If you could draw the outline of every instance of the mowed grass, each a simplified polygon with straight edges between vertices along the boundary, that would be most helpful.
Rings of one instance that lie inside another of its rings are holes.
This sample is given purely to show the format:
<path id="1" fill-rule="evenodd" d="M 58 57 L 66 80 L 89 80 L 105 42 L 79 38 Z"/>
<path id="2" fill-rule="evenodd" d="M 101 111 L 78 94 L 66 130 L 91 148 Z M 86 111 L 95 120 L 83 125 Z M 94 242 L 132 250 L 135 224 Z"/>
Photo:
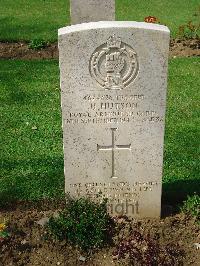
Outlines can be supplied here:
<path id="1" fill-rule="evenodd" d="M 144 18 L 150 16 L 154 16 L 159 19 L 160 23 L 169 27 L 172 36 L 174 37 L 178 35 L 179 26 L 186 24 L 190 21 L 193 21 L 196 25 L 199 24 L 200 18 L 200 5 L 199 0 L 170 0 L 166 1 L 162 0 L 150 0 L 152 1 L 144 0 L 117 0 L 116 3 L 117 16 L 117 20 L 140 21 L 144 21 Z"/>
<path id="2" fill-rule="evenodd" d="M 58 61 L 16 61 L 1 60 L 0 63 L 1 74 L 0 78 L 1 98 L 1 113 L 3 116 L 1 120 L 1 166 L 0 189 L 0 204 L 6 201 L 18 199 L 23 200 L 35 200 L 45 198 L 63 197 L 64 191 L 63 157 L 60 100 L 59 78 Z M 171 199 L 174 203 L 186 198 L 186 196 L 195 192 L 200 193 L 200 180 L 198 166 L 199 130 L 198 109 L 198 94 L 200 79 L 199 71 L 200 63 L 200 58 L 177 58 L 170 61 L 169 70 L 168 103 L 166 122 L 165 153 L 164 162 L 164 179 L 163 194 L 165 199 Z"/>
<path id="3" fill-rule="evenodd" d="M 57 40 L 57 34 L 58 28 L 63 27 L 69 24 L 70 20 L 69 5 L 69 0 L 0 0 L 0 5 L 1 9 L 0 16 L 0 41 L 13 41 L 21 40 L 28 41 L 36 39 L 40 39 L 53 42 Z"/>
<path id="4" fill-rule="evenodd" d="M 1 100 L 1 114 L 3 114 L 1 121 L 1 155 L 0 200 L 9 199 L 29 199 L 48 198 L 62 195 L 64 185 L 63 170 L 62 136 L 61 127 L 60 93 L 59 84 L 59 71 L 57 61 L 8 61 L 0 60 L 0 66 L 1 72 L 0 76 Z"/>
<path id="5" fill-rule="evenodd" d="M 163 197 L 165 197 L 173 203 L 173 201 L 180 201 L 184 199 L 187 194 L 191 195 L 195 192 L 200 195 L 200 166 L 199 162 L 200 154 L 200 125 L 199 121 L 200 113 L 200 99 L 199 95 L 200 73 L 200 58 L 196 58 L 178 58 L 170 60 L 169 69 L 168 96 L 166 120 L 165 149 L 164 164 L 164 184 Z"/>
<path id="6" fill-rule="evenodd" d="M 57 40 L 57 32 L 58 28 L 63 27 L 70 24 L 70 9 L 69 0 L 0 0 L 1 11 L 0 14 L 0 40 L 3 41 L 23 40 L 28 41 L 36 39 L 41 39 L 52 42 Z M 144 0 L 116 0 L 116 20 L 144 21 L 144 18 L 148 16 L 155 16 L 160 19 L 161 24 L 165 24 L 170 28 L 173 38 L 177 35 L 179 26 L 186 23 L 191 20 L 195 23 L 199 23 L 200 18 L 200 5 L 198 0 L 170 0 L 166 1 L 160 0 L 154 0 L 150 1 Z"/>

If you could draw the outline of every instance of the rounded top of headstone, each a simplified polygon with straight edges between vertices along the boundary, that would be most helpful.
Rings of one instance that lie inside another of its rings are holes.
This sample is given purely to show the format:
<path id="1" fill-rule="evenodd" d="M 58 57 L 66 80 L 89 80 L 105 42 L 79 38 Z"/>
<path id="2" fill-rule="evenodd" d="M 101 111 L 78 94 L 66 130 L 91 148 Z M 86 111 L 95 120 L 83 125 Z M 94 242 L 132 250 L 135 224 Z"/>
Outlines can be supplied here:
<path id="1" fill-rule="evenodd" d="M 151 23 L 142 22 L 128 21 L 101 21 L 99 22 L 93 22 L 78 24 L 61 28 L 58 30 L 58 34 L 59 36 L 62 35 L 75 32 L 93 29 L 97 29 L 114 28 L 133 28 L 151 30 L 160 31 L 165 32 L 169 34 L 170 32 L 169 28 L 167 26 Z"/>

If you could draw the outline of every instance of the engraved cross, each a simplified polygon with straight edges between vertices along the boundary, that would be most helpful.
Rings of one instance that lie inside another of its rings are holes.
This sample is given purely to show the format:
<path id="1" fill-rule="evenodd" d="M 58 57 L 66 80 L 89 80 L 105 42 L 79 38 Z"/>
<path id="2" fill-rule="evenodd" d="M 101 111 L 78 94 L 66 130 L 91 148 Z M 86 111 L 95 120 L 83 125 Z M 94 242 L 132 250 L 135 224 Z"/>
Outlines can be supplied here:
<path id="1" fill-rule="evenodd" d="M 112 151 L 112 173 L 111 178 L 118 178 L 115 174 L 115 150 L 131 150 L 131 144 L 125 145 L 116 145 L 115 142 L 115 131 L 117 131 L 117 128 L 111 128 L 112 136 L 112 144 L 108 146 L 102 146 L 98 144 L 97 145 L 97 151 L 105 150 L 108 151 Z"/>

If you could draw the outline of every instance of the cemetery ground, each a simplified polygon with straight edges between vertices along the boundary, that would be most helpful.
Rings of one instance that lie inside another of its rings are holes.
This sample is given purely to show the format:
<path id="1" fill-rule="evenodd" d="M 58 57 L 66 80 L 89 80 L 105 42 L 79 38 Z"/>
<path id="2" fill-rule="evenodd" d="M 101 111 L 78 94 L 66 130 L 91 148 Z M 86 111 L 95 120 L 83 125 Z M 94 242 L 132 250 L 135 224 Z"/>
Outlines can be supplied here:
<path id="1" fill-rule="evenodd" d="M 0 18 L 1 22 L 0 41 L 9 41 L 9 42 L 22 40 L 25 41 L 30 41 L 36 39 L 53 42 L 57 41 L 57 29 L 69 25 L 69 0 L 52 1 L 48 0 L 43 1 L 39 0 L 20 0 L 16 1 L 10 0 L 1 0 L 1 11 Z M 143 0 L 134 0 L 134 5 L 132 0 L 116 0 L 116 20 L 123 21 L 144 21 L 144 18 L 150 16 L 155 16 L 159 20 L 161 24 L 166 24 L 170 29 L 173 38 L 176 37 L 179 31 L 179 27 L 190 21 L 195 25 L 198 25 L 199 21 L 199 0 L 175 0 L 177 1 L 170 0 L 166 1 L 158 0 L 147 1 Z"/>
<path id="2" fill-rule="evenodd" d="M 199 213 L 200 178 L 199 173 L 199 118 L 198 105 L 200 77 L 199 73 L 200 61 L 199 38 L 192 38 L 198 29 L 195 25 L 195 32 L 188 28 L 190 21 L 197 26 L 199 13 L 197 0 L 142 1 L 136 0 L 132 5 L 132 0 L 116 0 L 116 20 L 131 20 L 144 21 L 144 16 L 153 15 L 163 24 L 167 24 L 172 32 L 169 67 L 166 126 L 164 160 L 162 204 L 162 220 L 147 219 L 142 221 L 129 220 L 125 217 L 115 219 L 115 233 L 112 242 L 107 244 L 103 248 L 85 252 L 65 241 L 59 241 L 48 237 L 47 229 L 44 225 L 46 219 L 56 214 L 65 207 L 64 198 L 63 148 L 62 141 L 60 99 L 60 93 L 57 42 L 57 29 L 69 24 L 69 1 L 43 1 L 37 0 L 19 1 L 5 0 L 1 6 L 0 58 L 0 80 L 2 117 L 1 122 L 1 163 L 0 186 L 0 233 L 4 230 L 4 218 L 8 226 L 5 230 L 8 234 L 4 239 L 0 236 L 0 265 L 45 265 L 131 265 L 128 257 L 131 239 L 131 235 L 135 234 L 135 240 L 138 236 L 144 238 L 148 247 L 148 256 L 152 256 L 152 249 L 157 250 L 158 257 L 167 252 L 169 256 L 164 265 L 199 265 L 200 253 L 198 246 L 200 242 Z M 116 257 L 116 252 L 120 251 L 120 243 L 124 248 L 125 258 Z M 184 32 L 179 35 L 179 27 L 185 25 Z M 184 204 L 189 196 L 193 197 Z M 151 243 L 147 241 L 149 233 Z M 184 211 L 179 208 L 184 205 Z"/>
<path id="3" fill-rule="evenodd" d="M 117 221 L 118 232 L 115 236 L 115 243 L 87 254 L 63 241 L 61 242 L 46 238 L 46 228 L 37 222 L 56 213 L 64 207 L 64 183 L 60 99 L 58 60 L 1 60 L 1 97 L 3 112 L 2 127 L 2 164 L 0 190 L 0 200 L 1 216 L 7 219 L 10 236 L 5 242 L 0 243 L 1 247 L 0 261 L 4 265 L 100 265 L 129 264 L 128 258 L 116 260 L 113 254 L 122 236 L 128 240 L 131 228 L 142 234 L 150 233 L 151 237 L 161 248 L 170 246 L 175 260 L 166 265 L 181 265 L 181 261 L 186 265 L 197 265 L 200 258 L 199 252 L 194 244 L 200 242 L 199 228 L 196 217 L 181 212 L 179 208 L 188 195 L 200 194 L 198 164 L 198 91 L 200 79 L 199 70 L 199 58 L 195 57 L 188 58 L 171 58 L 169 64 L 168 101 L 166 123 L 165 148 L 164 163 L 162 220 L 128 221 L 123 217 Z M 195 216 L 199 207 L 197 204 Z"/>
<path id="4" fill-rule="evenodd" d="M 3 2 L 2 9 L 0 16 L 1 23 L 0 40 L 0 54 L 1 58 L 32 59 L 47 59 L 58 58 L 57 39 L 57 29 L 69 24 L 69 0 L 55 1 L 17 1 L 7 0 Z M 132 0 L 116 0 L 116 20 L 127 21 L 144 21 L 145 17 L 154 15 L 157 23 L 167 25 L 170 29 L 172 38 L 171 41 L 171 56 L 193 56 L 200 55 L 199 45 L 199 39 L 194 38 L 200 34 L 199 20 L 200 14 L 200 8 L 198 4 L 198 0 L 193 0 L 189 2 L 185 0 L 168 1 L 154 0 L 150 2 L 138 0 L 133 5 Z"/>
<path id="5" fill-rule="evenodd" d="M 2 130 L 2 177 L 0 186 L 1 192 L 1 203 L 7 199 L 36 200 L 40 198 L 53 198 L 57 196 L 63 196 L 64 179 L 63 178 L 63 163 L 62 140 L 61 121 L 59 75 L 58 61 L 54 60 L 37 61 L 37 60 L 26 61 L 18 60 L 1 60 L 1 98 L 3 111 Z M 185 199 L 187 195 L 192 195 L 194 192 L 199 193 L 198 152 L 198 93 L 200 79 L 199 70 L 199 57 L 191 57 L 189 58 L 179 58 L 171 59 L 169 63 L 169 77 L 165 141 L 164 176 L 164 196 L 167 201 L 176 202 L 180 202 Z"/>
<path id="6" fill-rule="evenodd" d="M 39 40 L 34 40 L 30 42 L 21 41 L 15 42 L 0 42 L 0 57 L 4 59 L 58 59 L 58 47 L 57 42 L 52 43 Z M 171 39 L 170 46 L 170 57 L 181 57 L 200 56 L 200 43 L 199 39 L 186 39 L 177 38 Z"/>

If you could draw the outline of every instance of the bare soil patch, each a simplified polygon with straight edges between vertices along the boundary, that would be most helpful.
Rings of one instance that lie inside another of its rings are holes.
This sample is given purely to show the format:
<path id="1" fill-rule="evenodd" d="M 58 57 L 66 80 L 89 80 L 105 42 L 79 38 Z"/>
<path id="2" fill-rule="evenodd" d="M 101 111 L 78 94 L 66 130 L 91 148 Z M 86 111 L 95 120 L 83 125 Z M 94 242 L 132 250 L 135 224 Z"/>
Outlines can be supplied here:
<path id="1" fill-rule="evenodd" d="M 63 266 L 86 265 L 90 266 L 95 265 L 102 265 L 106 266 L 115 265 L 131 265 L 127 259 L 122 261 L 113 258 L 113 251 L 118 240 L 121 236 L 125 237 L 129 235 L 130 227 L 143 234 L 147 233 L 162 246 L 167 245 L 171 243 L 178 244 L 180 248 L 184 253 L 183 257 L 181 258 L 182 262 L 176 265 L 191 265 L 195 266 L 199 265 L 200 257 L 200 250 L 197 250 L 194 243 L 200 243 L 200 229 L 194 219 L 183 214 L 175 214 L 159 220 L 149 220 L 137 221 L 135 220 L 129 221 L 123 218 L 117 220 L 119 231 L 115 237 L 115 241 L 113 245 L 89 254 L 85 254 L 81 252 L 75 247 L 73 247 L 64 241 L 60 242 L 48 238 L 45 227 L 37 223 L 40 219 L 48 217 L 56 213 L 62 208 L 64 203 L 47 203 L 42 202 L 41 204 L 33 204 L 19 203 L 1 210 L 0 216 L 6 218 L 9 222 L 9 230 L 12 236 L 5 241 L 0 243 L 0 265 L 5 266 L 14 265 L 25 266 L 33 266 L 38 265 L 43 266 L 58 265 Z"/>
<path id="2" fill-rule="evenodd" d="M 170 45 L 170 57 L 187 57 L 196 56 L 200 56 L 200 39 L 187 39 L 183 40 L 179 39 L 174 39 L 176 40 L 171 40 Z"/>
<path id="3" fill-rule="evenodd" d="M 0 42 L 0 58 L 3 59 L 37 59 L 58 59 L 58 50 L 57 43 L 49 44 L 46 48 L 39 50 L 34 50 L 29 48 L 27 43 L 23 42 L 11 43 L 4 42 Z M 176 40 L 171 40 L 170 45 L 170 57 L 183 57 L 200 56 L 200 39 L 174 39 Z"/>
<path id="4" fill-rule="evenodd" d="M 29 59 L 27 60 L 36 59 L 58 59 L 58 50 L 57 43 L 51 44 L 49 44 L 46 48 L 39 50 L 30 49 L 28 46 L 28 44 L 24 42 L 10 43 L 2 43 L 1 41 L 0 46 L 0 58 L 3 59 Z"/>

